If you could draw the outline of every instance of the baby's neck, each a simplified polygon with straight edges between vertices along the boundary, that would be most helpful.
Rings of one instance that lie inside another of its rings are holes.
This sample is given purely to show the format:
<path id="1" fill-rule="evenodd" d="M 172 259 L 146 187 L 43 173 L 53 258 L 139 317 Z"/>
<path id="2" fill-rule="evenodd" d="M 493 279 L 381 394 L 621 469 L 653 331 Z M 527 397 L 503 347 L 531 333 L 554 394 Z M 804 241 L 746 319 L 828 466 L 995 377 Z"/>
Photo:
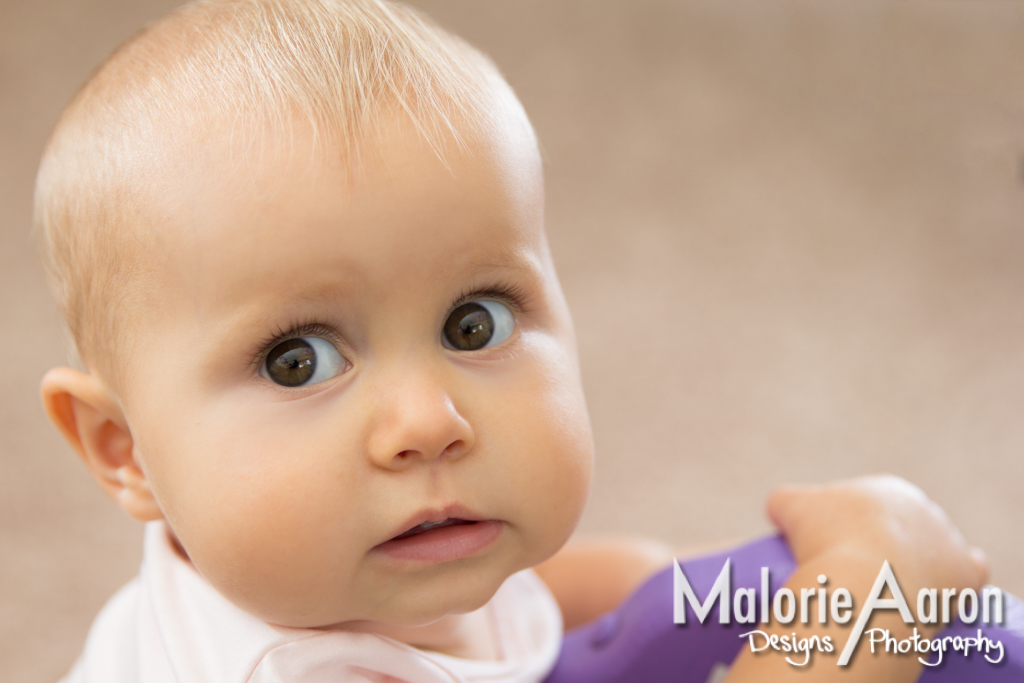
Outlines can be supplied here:
<path id="1" fill-rule="evenodd" d="M 418 627 L 405 627 L 369 621 L 360 621 L 348 622 L 337 628 L 351 631 L 373 633 L 394 639 L 420 649 L 434 651 L 458 657 L 481 660 L 499 660 L 503 655 L 498 650 L 492 621 L 486 607 L 466 614 L 449 615 L 429 625 Z"/>

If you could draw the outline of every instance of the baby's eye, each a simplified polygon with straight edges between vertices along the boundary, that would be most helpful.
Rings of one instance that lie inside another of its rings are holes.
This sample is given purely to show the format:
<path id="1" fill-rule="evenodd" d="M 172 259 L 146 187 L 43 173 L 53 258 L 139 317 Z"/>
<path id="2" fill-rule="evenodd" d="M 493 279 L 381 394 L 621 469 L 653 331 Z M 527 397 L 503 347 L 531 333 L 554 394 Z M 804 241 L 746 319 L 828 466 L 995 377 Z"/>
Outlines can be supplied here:
<path id="1" fill-rule="evenodd" d="M 340 374 L 345 368 L 346 362 L 333 344 L 321 337 L 310 336 L 290 339 L 280 343 L 272 348 L 260 370 L 262 376 L 282 386 L 293 387 L 320 383 Z"/>
<path id="2" fill-rule="evenodd" d="M 444 346 L 456 350 L 476 350 L 499 344 L 510 337 L 515 327 L 515 318 L 507 306 L 496 301 L 488 300 L 481 300 L 463 304 L 453 311 L 444 324 L 442 339 Z"/>

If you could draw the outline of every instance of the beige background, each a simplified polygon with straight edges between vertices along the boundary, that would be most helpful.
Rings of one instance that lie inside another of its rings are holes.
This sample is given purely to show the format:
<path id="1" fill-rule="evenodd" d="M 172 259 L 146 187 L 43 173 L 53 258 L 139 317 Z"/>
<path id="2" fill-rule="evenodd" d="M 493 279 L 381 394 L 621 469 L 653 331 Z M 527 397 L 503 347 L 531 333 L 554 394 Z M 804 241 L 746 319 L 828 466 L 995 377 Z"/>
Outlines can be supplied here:
<path id="1" fill-rule="evenodd" d="M 1018 2 L 752 2 L 432 0 L 416 3 L 493 55 L 521 96 L 542 139 L 547 163 L 551 241 L 576 321 L 599 458 L 598 478 L 582 530 L 651 534 L 682 544 L 768 531 L 761 510 L 766 493 L 781 481 L 826 479 L 887 470 L 915 480 L 946 508 L 971 540 L 990 552 L 994 582 L 1024 594 L 1024 555 L 1020 525 L 1024 502 L 1024 5 Z M 0 5 L 0 562 L 0 678 L 11 683 L 53 681 L 72 663 L 92 618 L 106 598 L 137 570 L 140 529 L 105 499 L 44 419 L 35 393 L 42 372 L 63 360 L 60 329 L 28 237 L 32 176 L 43 142 L 62 104 L 105 54 L 140 25 L 172 6 L 169 0 L 1 0 Z"/>

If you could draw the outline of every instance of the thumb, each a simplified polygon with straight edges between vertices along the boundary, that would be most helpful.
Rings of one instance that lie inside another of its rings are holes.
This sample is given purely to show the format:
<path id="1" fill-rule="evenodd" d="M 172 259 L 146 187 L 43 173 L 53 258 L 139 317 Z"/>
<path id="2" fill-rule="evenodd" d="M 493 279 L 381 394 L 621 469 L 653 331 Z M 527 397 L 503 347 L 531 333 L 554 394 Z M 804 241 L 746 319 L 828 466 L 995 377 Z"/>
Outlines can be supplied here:
<path id="1" fill-rule="evenodd" d="M 802 517 L 801 511 L 808 503 L 809 499 L 817 487 L 806 485 L 787 485 L 775 489 L 769 496 L 766 506 L 766 513 L 770 521 L 785 535 L 789 533 Z"/>
<path id="2" fill-rule="evenodd" d="M 987 584 L 990 574 L 990 565 L 986 553 L 980 548 L 972 546 L 969 550 L 970 558 L 977 574 L 978 578 L 977 584 L 980 586 Z"/>

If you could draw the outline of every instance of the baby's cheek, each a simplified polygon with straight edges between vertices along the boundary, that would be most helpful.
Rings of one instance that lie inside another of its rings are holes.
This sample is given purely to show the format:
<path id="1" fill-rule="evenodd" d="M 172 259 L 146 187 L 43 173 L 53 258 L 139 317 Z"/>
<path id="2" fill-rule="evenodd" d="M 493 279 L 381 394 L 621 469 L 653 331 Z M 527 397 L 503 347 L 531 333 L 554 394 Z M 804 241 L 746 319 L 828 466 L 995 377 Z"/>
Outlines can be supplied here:
<path id="1" fill-rule="evenodd" d="M 514 451 L 517 461 L 508 476 L 517 485 L 521 515 L 535 545 L 534 551 L 543 556 L 531 558 L 535 562 L 541 561 L 561 547 L 571 534 L 579 520 L 589 492 L 592 471 L 593 449 L 590 428 L 582 393 L 569 365 L 553 362 L 539 368 L 520 388 L 522 392 L 514 411 L 517 427 Z"/>
<path id="2" fill-rule="evenodd" d="M 217 515 L 217 523 L 209 524 L 194 518 L 183 541 L 187 549 L 195 548 L 194 561 L 199 571 L 226 597 L 241 608 L 270 622 L 288 625 L 318 624 L 320 611 L 345 602 L 350 596 L 338 595 L 339 591 L 352 582 L 353 567 L 351 559 L 360 542 L 346 525 L 353 515 L 327 514 L 318 491 L 297 492 L 294 496 L 282 497 L 275 488 L 262 496 L 257 492 L 235 497 L 230 509 L 211 510 L 211 521 Z"/>
<path id="3" fill-rule="evenodd" d="M 253 428 L 248 433 L 198 432 L 166 440 L 156 455 L 158 498 L 169 522 L 195 566 L 222 594 L 241 608 L 278 623 L 302 618 L 328 596 L 316 594 L 323 585 L 338 586 L 349 569 L 350 550 L 359 544 L 353 540 L 357 515 L 347 514 L 344 506 L 361 493 L 346 490 L 343 477 L 324 462 L 323 454 L 276 430 Z"/>

